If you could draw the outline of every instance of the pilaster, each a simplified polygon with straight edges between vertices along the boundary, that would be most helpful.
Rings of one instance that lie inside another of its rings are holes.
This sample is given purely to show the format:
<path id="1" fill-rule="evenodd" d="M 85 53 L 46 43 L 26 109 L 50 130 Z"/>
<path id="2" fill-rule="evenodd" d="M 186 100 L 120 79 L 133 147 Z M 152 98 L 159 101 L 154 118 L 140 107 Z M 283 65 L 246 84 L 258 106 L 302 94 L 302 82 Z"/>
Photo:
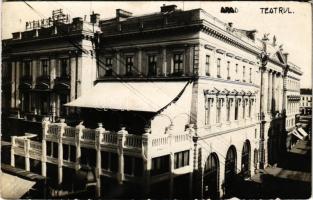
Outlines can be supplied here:
<path id="1" fill-rule="evenodd" d="M 96 152 L 96 167 L 95 171 L 96 179 L 96 197 L 100 197 L 101 195 L 101 173 L 102 169 L 101 164 L 101 142 L 103 138 L 103 134 L 105 131 L 101 122 L 100 124 L 99 122 L 98 127 L 96 130 L 95 146 Z"/>
<path id="2" fill-rule="evenodd" d="M 126 131 L 125 127 L 121 127 L 123 128 L 116 134 L 118 134 L 117 138 L 118 142 L 118 147 L 117 151 L 118 155 L 118 172 L 117 177 L 119 184 L 123 184 L 124 178 L 125 180 L 124 173 L 124 154 L 123 149 L 124 151 L 125 136 L 125 135 L 129 133 Z"/>

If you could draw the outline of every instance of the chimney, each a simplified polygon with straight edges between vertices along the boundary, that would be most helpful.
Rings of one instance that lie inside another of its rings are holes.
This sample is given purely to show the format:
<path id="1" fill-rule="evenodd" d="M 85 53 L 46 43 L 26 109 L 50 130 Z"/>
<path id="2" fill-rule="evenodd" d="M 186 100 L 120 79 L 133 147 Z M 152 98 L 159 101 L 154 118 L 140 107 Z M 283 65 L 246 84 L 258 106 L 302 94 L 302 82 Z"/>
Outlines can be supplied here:
<path id="1" fill-rule="evenodd" d="M 174 5 L 166 5 L 164 3 L 162 7 L 161 5 L 161 13 L 163 13 L 172 12 L 176 10 L 177 6 L 173 4 Z"/>
<path id="2" fill-rule="evenodd" d="M 92 14 L 90 16 L 90 22 L 93 24 L 98 24 L 100 19 L 100 14 L 92 12 Z"/>

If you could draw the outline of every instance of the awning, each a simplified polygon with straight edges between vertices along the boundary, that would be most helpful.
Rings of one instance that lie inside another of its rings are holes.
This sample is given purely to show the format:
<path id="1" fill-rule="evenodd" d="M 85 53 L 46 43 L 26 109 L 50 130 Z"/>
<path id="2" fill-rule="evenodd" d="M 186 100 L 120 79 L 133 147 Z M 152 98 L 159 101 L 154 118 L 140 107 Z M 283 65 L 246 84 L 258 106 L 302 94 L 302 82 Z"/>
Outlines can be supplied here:
<path id="1" fill-rule="evenodd" d="M 304 136 L 302 137 L 307 137 L 308 135 L 304 129 L 300 128 L 297 129 L 300 134 Z"/>
<path id="2" fill-rule="evenodd" d="M 66 104 L 64 106 L 79 107 L 87 108 L 110 109 L 117 110 L 138 111 L 153 112 L 157 112 L 178 99 L 184 91 L 189 83 L 188 81 L 155 82 L 107 82 L 97 83 L 89 92 L 73 101 Z"/>
<path id="3" fill-rule="evenodd" d="M 34 186 L 36 182 L 35 181 L 31 181 L 20 178 L 19 177 L 4 173 L 1 173 L 0 184 L 0 196 L 4 199 L 19 199 L 25 194 Z"/>
<path id="4" fill-rule="evenodd" d="M 298 138 L 302 140 L 304 139 L 302 135 L 296 130 L 293 130 L 292 133 L 294 135 Z"/>

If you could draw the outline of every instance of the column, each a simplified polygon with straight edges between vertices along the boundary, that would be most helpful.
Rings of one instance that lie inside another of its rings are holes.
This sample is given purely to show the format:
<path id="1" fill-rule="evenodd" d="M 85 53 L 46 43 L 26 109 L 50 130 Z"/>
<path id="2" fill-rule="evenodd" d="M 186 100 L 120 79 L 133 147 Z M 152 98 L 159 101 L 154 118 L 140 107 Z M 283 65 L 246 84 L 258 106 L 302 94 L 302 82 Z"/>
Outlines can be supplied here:
<path id="1" fill-rule="evenodd" d="M 267 87 L 269 88 L 268 91 L 269 91 L 268 98 L 268 110 L 267 108 L 268 113 L 270 113 L 272 109 L 272 86 L 273 88 L 271 79 L 272 75 L 272 71 L 271 70 L 267 73 L 269 73 L 269 77 L 268 82 L 269 86 Z"/>
<path id="2" fill-rule="evenodd" d="M 15 96 L 16 96 L 15 101 L 16 102 L 15 107 L 19 109 L 18 110 L 20 109 L 20 104 L 19 95 L 19 91 L 18 87 L 19 89 L 20 73 L 20 61 L 16 61 L 16 81 Z"/>
<path id="3" fill-rule="evenodd" d="M 39 63 L 39 60 L 38 59 L 34 59 L 33 61 L 32 59 L 32 87 L 34 88 L 36 84 L 37 72 L 37 63 Z"/>
<path id="4" fill-rule="evenodd" d="M 124 178 L 124 155 L 123 151 L 125 140 L 125 135 L 129 133 L 125 130 L 125 127 L 121 127 L 123 128 L 118 132 L 118 147 L 117 151 L 118 155 L 118 172 L 117 177 L 119 184 L 123 184 Z"/>
<path id="5" fill-rule="evenodd" d="M 190 141 L 189 162 L 190 171 L 189 178 L 189 199 L 192 199 L 193 195 L 193 173 L 192 173 L 194 168 L 193 167 L 193 163 L 195 159 L 194 156 L 194 144 L 192 138 L 190 137 L 189 141 Z M 190 136 L 194 137 L 196 134 L 196 132 L 194 128 L 194 124 L 188 124 L 189 134 Z"/>
<path id="6" fill-rule="evenodd" d="M 144 72 L 142 68 L 142 51 L 139 47 L 138 52 L 138 71 L 139 75 L 142 75 L 140 76 L 144 75 Z"/>
<path id="7" fill-rule="evenodd" d="M 76 85 L 76 63 L 77 65 L 76 61 L 75 54 L 74 57 L 70 57 L 70 87 L 71 85 L 70 92 L 70 101 L 73 101 L 75 99 L 76 95 L 75 91 Z M 55 65 L 54 67 L 56 67 Z"/>
<path id="8" fill-rule="evenodd" d="M 12 84 L 11 87 L 11 108 L 15 108 L 16 102 L 15 102 L 16 82 L 16 67 L 15 62 L 11 62 L 11 66 L 12 70 L 11 77 Z"/>
<path id="9" fill-rule="evenodd" d="M 63 168 L 62 170 L 63 164 L 63 147 L 62 140 L 64 132 L 64 129 L 66 125 L 64 122 L 66 121 L 63 119 L 61 119 L 61 123 L 59 124 L 58 141 L 58 184 L 61 184 L 63 181 Z"/>
<path id="10" fill-rule="evenodd" d="M 101 162 L 101 142 L 103 138 L 103 134 L 105 131 L 101 122 L 100 124 L 99 122 L 98 127 L 96 130 L 95 147 L 97 153 L 96 158 L 96 167 L 95 171 L 96 179 L 96 197 L 98 197 L 98 199 L 101 195 L 101 169 L 102 171 Z"/>
<path id="11" fill-rule="evenodd" d="M 25 161 L 25 169 L 26 171 L 30 171 L 30 156 L 29 152 L 30 146 L 30 140 L 25 138 L 24 141 L 24 145 Z"/>
<path id="12" fill-rule="evenodd" d="M 54 80 L 56 77 L 56 73 L 57 61 L 55 57 L 51 57 L 50 60 L 50 65 L 49 63 L 50 69 L 50 88 L 52 89 L 54 86 Z"/>
<path id="13" fill-rule="evenodd" d="M 81 166 L 80 167 L 81 151 L 81 138 L 83 133 L 83 129 L 86 128 L 81 124 L 80 124 L 76 126 L 75 139 L 76 151 L 76 155 L 75 170 L 77 171 L 79 170 Z"/>
<path id="14" fill-rule="evenodd" d="M 166 47 L 162 47 L 162 71 L 165 77 L 167 74 L 167 52 Z"/>
<path id="15" fill-rule="evenodd" d="M 169 199 L 172 199 L 173 195 L 174 179 L 174 175 L 173 177 L 174 171 L 174 152 L 171 151 L 170 154 L 170 159 L 169 166 L 170 172 L 170 176 L 169 193 Z M 173 125 L 171 125 L 168 130 L 167 135 L 168 133 L 169 145 L 170 146 L 171 146 L 173 135 Z"/>
<path id="16" fill-rule="evenodd" d="M 42 176 L 46 177 L 46 160 L 47 160 L 46 156 L 47 152 L 46 141 L 46 136 L 48 132 L 48 128 L 50 123 L 48 120 L 48 118 L 44 118 L 43 122 L 42 123 L 42 130 L 43 128 L 42 137 L 42 153 L 41 162 L 42 160 L 41 164 L 42 168 L 41 169 Z"/>
<path id="17" fill-rule="evenodd" d="M 276 94 L 275 90 L 276 86 L 275 81 L 276 72 L 273 72 L 272 75 L 272 110 L 275 111 L 276 111 L 276 104 L 277 106 L 276 98 Z"/>
<path id="18" fill-rule="evenodd" d="M 142 153 L 144 164 L 144 173 L 145 181 L 143 181 L 143 183 L 144 197 L 148 197 L 150 192 L 150 180 L 151 162 L 151 158 L 150 154 L 151 146 L 151 138 L 150 133 L 151 135 L 151 129 L 146 129 L 145 132 L 142 137 Z"/>
<path id="19" fill-rule="evenodd" d="M 15 167 L 15 149 L 14 151 L 15 146 L 15 142 L 16 136 L 11 136 L 11 166 L 14 167 Z"/>
<path id="20" fill-rule="evenodd" d="M 264 74 L 263 81 L 263 97 L 264 95 L 263 102 L 263 112 L 264 114 L 267 113 L 268 107 L 267 108 L 268 104 L 268 94 L 269 96 L 268 91 L 269 93 L 268 89 L 269 85 L 268 84 L 269 75 L 267 70 L 262 73 Z"/>

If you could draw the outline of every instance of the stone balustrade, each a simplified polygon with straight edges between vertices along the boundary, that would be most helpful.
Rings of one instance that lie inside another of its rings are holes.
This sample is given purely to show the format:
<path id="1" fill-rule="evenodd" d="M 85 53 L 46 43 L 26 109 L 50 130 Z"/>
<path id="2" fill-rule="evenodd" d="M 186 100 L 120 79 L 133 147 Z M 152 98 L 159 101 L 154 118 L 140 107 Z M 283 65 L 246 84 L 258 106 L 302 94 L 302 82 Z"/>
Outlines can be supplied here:
<path id="1" fill-rule="evenodd" d="M 25 158 L 25 169 L 29 171 L 31 167 L 30 164 L 30 159 L 41 161 L 41 165 L 42 175 L 46 177 L 47 171 L 46 163 L 51 163 L 58 166 L 58 183 L 62 183 L 63 179 L 63 168 L 64 166 L 79 170 L 82 166 L 81 162 L 82 148 L 95 149 L 96 157 L 96 167 L 95 167 L 97 183 L 97 195 L 100 195 L 100 175 L 103 175 L 103 170 L 101 164 L 101 152 L 110 152 L 115 148 L 118 158 L 118 171 L 110 176 L 117 178 L 117 180 L 121 185 L 126 179 L 124 169 L 124 156 L 129 151 L 133 156 L 142 158 L 144 162 L 143 167 L 147 176 L 151 168 L 151 162 L 153 158 L 164 155 L 191 149 L 193 146 L 192 137 L 194 133 L 194 129 L 190 127 L 183 132 L 177 133 L 170 127 L 166 131 L 164 135 L 160 135 L 152 134 L 150 129 L 146 127 L 144 135 L 136 135 L 129 133 L 124 126 L 117 132 L 105 130 L 100 122 L 97 129 L 93 129 L 87 128 L 81 124 L 75 127 L 68 126 L 63 119 L 60 123 L 52 123 L 47 119 L 42 120 L 42 127 L 43 133 L 41 142 L 31 140 L 31 136 L 12 136 L 11 161 L 11 165 L 15 167 L 15 154 Z M 64 160 L 64 152 L 63 151 L 64 145 L 71 145 L 76 147 L 75 160 L 68 159 Z M 47 149 L 48 141 L 50 145 L 57 145 L 57 157 L 47 155 Z M 145 181 L 149 182 L 149 178 Z"/>

